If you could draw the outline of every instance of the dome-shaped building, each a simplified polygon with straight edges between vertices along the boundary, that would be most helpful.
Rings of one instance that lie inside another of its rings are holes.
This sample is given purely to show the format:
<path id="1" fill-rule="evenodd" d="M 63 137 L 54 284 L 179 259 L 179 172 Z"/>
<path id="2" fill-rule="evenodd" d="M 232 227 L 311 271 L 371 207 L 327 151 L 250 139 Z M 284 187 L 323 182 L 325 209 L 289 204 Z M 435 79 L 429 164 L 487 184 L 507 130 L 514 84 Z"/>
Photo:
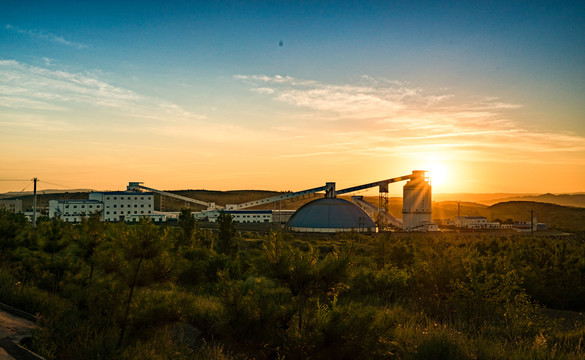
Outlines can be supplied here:
<path id="1" fill-rule="evenodd" d="M 354 231 L 359 232 L 376 232 L 376 225 L 366 212 L 356 205 L 346 200 L 338 198 L 330 198 L 326 197 L 312 201 L 299 208 L 287 223 L 287 228 L 292 231 L 301 232 L 314 232 L 329 233 Z"/>

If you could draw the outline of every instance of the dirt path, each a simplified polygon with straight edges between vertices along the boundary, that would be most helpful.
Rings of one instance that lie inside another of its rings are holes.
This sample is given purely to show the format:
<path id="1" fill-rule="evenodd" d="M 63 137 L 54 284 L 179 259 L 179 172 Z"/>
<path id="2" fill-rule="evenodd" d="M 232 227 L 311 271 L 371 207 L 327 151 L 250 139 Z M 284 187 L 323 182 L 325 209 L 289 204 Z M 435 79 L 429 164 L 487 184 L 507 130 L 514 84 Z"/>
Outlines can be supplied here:
<path id="1" fill-rule="evenodd" d="M 17 344 L 22 338 L 30 335 L 32 329 L 36 326 L 34 322 L 14 315 L 0 309 L 0 360 L 10 360 L 31 359 L 36 358 L 31 354 L 26 354 L 28 353 L 17 345 Z"/>

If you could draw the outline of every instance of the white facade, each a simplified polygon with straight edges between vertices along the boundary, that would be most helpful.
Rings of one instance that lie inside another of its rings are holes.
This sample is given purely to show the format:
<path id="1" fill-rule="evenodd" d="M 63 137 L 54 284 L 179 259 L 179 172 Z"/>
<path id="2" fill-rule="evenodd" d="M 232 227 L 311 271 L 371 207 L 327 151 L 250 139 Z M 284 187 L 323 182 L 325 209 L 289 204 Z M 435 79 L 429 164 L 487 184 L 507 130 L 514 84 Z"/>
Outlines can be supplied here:
<path id="1" fill-rule="evenodd" d="M 18 213 L 22 212 L 22 200 L 18 199 L 10 199 L 6 200 L 0 200 L 0 209 L 4 209 L 10 212 L 14 213 Z"/>
<path id="2" fill-rule="evenodd" d="M 233 210 L 231 211 L 229 210 L 224 213 L 231 215 L 234 222 L 241 223 L 267 223 L 272 222 L 272 210 Z M 219 216 L 220 212 L 214 212 L 210 213 L 208 218 L 210 222 L 216 222 Z"/>
<path id="3" fill-rule="evenodd" d="M 482 216 L 467 216 L 465 217 L 455 217 L 455 226 L 459 228 L 476 229 L 500 229 L 500 222 L 488 222 L 486 218 Z"/>
<path id="4" fill-rule="evenodd" d="M 49 200 L 49 218 L 57 217 L 66 222 L 76 223 L 81 222 L 82 218 L 87 217 L 92 214 L 103 210 L 103 204 L 99 201 L 95 200 L 73 199 L 67 199 L 63 200 Z"/>
<path id="5" fill-rule="evenodd" d="M 120 192 L 102 192 L 90 193 L 89 196 L 90 200 L 95 200 L 101 202 L 103 205 L 103 220 L 116 222 L 120 221 L 124 221 L 128 218 L 143 217 L 152 217 L 154 213 L 154 196 L 152 193 L 130 192 L 118 191 Z"/>
<path id="6" fill-rule="evenodd" d="M 435 229 L 431 218 L 432 198 L 432 191 L 431 186 L 424 175 L 424 171 L 413 171 L 413 174 L 421 176 L 409 180 L 403 187 L 403 230 L 424 230 Z"/>

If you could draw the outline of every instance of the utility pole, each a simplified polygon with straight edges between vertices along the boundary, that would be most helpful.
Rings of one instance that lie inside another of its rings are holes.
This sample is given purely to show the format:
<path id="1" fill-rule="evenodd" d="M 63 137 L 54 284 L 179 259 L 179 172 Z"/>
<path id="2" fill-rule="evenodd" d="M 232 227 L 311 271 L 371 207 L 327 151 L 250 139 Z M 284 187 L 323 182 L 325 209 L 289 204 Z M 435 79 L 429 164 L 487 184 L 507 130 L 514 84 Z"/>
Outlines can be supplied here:
<path id="1" fill-rule="evenodd" d="M 37 187 L 38 177 L 37 179 L 36 177 L 32 179 L 34 183 L 33 202 L 33 218 L 32 216 L 33 227 L 36 227 L 36 223 L 37 203 Z"/>
<path id="2" fill-rule="evenodd" d="M 533 225 L 534 219 L 534 214 L 533 216 L 534 211 L 533 209 L 529 212 L 531 212 L 531 217 L 530 221 L 531 229 L 531 236 L 533 236 L 534 232 L 534 223 Z"/>

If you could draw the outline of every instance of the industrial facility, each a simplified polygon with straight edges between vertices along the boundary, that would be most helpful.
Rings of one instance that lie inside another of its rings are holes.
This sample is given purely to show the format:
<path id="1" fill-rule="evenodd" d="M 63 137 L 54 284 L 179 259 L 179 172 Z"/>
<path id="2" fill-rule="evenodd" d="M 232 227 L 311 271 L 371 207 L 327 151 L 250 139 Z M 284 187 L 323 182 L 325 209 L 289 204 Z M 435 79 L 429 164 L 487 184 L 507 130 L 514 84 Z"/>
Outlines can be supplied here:
<path id="1" fill-rule="evenodd" d="M 142 182 L 130 182 L 125 193 L 123 192 L 117 195 L 129 194 L 135 197 L 143 191 L 160 194 L 161 198 L 161 209 L 165 196 L 206 207 L 204 211 L 192 212 L 197 219 L 206 219 L 211 222 L 215 222 L 221 210 L 231 215 L 234 221 L 241 223 L 282 223 L 289 231 L 302 232 L 331 233 L 352 231 L 359 232 L 372 232 L 389 227 L 409 231 L 436 231 L 439 227 L 431 221 L 432 192 L 430 182 L 426 171 L 418 170 L 411 174 L 337 190 L 334 182 L 328 182 L 323 186 L 242 203 L 220 206 L 212 202 L 207 202 L 144 186 Z M 249 208 L 270 204 L 289 199 L 315 194 L 324 191 L 324 197 L 305 204 L 295 212 L 284 213 L 276 210 L 249 210 Z M 403 188 L 404 197 L 403 212 L 403 220 L 397 219 L 388 213 L 388 184 L 407 180 Z M 367 202 L 358 196 L 352 197 L 352 202 L 336 197 L 342 195 L 377 187 L 379 190 L 379 206 Z M 169 213 L 170 217 L 178 215 Z"/>
<path id="2" fill-rule="evenodd" d="M 292 232 L 326 233 L 349 232 L 361 232 L 370 233 L 390 228 L 408 231 L 438 231 L 438 226 L 431 219 L 432 194 L 430 181 L 426 171 L 416 170 L 411 174 L 337 190 L 335 182 L 328 182 L 323 186 L 246 202 L 221 206 L 213 202 L 208 202 L 145 186 L 142 182 L 130 182 L 125 191 L 97 192 L 90 193 L 88 199 L 75 199 L 53 200 L 49 201 L 49 217 L 58 217 L 66 222 L 77 223 L 94 213 L 99 213 L 102 220 L 109 222 L 135 222 L 142 218 L 148 218 L 156 222 L 161 222 L 178 218 L 178 212 L 154 211 L 154 194 L 160 195 L 160 208 L 164 211 L 164 198 L 169 197 L 199 205 L 204 210 L 191 212 L 195 218 L 202 221 L 216 222 L 220 212 L 228 213 L 236 223 L 275 224 Z M 388 188 L 391 183 L 406 181 L 403 190 L 402 220 L 388 213 Z M 303 205 L 297 210 L 280 210 L 258 209 L 258 207 L 300 197 L 313 196 L 320 193 L 325 195 Z M 350 201 L 337 197 L 343 195 L 377 187 L 379 191 L 379 203 L 375 204 L 365 201 L 362 196 L 352 196 Z"/>

